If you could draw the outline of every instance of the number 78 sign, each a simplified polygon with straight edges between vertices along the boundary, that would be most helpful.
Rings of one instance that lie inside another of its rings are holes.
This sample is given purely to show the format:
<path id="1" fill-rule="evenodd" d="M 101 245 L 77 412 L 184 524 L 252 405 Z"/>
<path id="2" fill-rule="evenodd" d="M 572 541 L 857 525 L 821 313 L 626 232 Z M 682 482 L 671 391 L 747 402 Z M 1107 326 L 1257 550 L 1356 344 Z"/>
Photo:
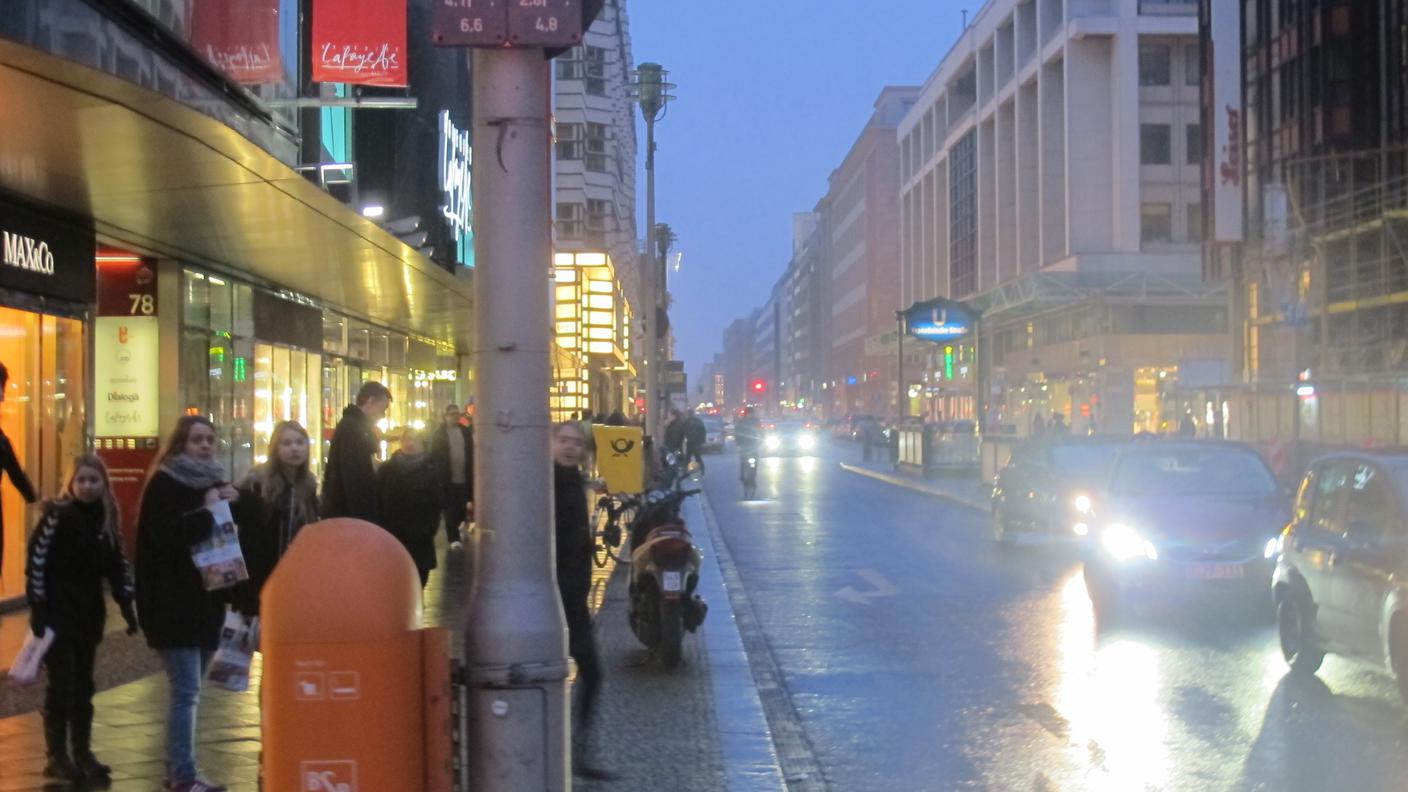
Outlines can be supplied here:
<path id="1" fill-rule="evenodd" d="M 433 42 L 441 46 L 543 48 L 568 47 L 582 42 L 584 27 L 584 0 L 434 0 Z"/>

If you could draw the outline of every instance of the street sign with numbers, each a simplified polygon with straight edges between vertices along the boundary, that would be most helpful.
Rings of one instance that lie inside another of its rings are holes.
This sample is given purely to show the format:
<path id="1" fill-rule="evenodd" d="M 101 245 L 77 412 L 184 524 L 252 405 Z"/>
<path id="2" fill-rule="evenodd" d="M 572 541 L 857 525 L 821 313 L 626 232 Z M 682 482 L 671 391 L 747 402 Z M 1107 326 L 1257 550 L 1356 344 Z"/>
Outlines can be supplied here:
<path id="1" fill-rule="evenodd" d="M 509 0 L 508 17 L 509 39 L 512 46 L 529 47 L 554 47 L 571 46 L 581 42 L 583 32 L 582 0 Z"/>
<path id="2" fill-rule="evenodd" d="M 436 0 L 432 28 L 432 39 L 436 45 L 445 46 L 502 47 L 508 39 L 508 18 L 506 4 L 512 0 Z"/>
<path id="3" fill-rule="evenodd" d="M 541 48 L 551 50 L 574 46 L 581 42 L 585 28 L 589 23 L 588 14 L 594 17 L 601 4 L 590 0 L 435 0 L 432 37 L 435 44 L 443 46 Z"/>

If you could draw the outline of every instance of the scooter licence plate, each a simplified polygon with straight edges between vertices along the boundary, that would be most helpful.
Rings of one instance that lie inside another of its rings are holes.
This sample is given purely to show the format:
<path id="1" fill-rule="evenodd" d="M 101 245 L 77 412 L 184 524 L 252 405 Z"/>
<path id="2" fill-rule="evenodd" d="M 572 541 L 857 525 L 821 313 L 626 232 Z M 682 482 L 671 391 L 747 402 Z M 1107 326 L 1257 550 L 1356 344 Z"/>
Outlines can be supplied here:
<path id="1" fill-rule="evenodd" d="M 682 590 L 682 573 L 678 571 L 667 571 L 663 573 L 663 587 L 665 592 L 678 592 Z"/>

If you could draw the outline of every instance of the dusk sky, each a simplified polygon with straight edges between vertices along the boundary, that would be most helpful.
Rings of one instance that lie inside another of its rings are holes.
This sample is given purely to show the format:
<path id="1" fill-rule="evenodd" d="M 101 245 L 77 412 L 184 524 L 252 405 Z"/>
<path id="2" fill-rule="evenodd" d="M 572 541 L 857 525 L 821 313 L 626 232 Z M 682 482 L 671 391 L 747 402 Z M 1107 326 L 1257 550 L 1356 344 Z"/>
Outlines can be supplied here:
<path id="1" fill-rule="evenodd" d="M 923 84 L 962 30 L 962 8 L 975 13 L 982 0 L 893 0 L 875 4 L 822 0 L 628 0 L 635 62 L 657 61 L 666 68 L 679 96 L 657 128 L 657 221 L 670 224 L 680 238 L 675 249 L 684 253 L 681 272 L 671 271 L 670 289 L 676 300 L 671 316 L 692 390 L 701 367 L 721 348 L 722 329 L 732 320 L 761 305 L 791 257 L 791 214 L 812 209 L 825 192 L 829 175 L 838 166 L 872 113 L 873 103 L 885 84 Z M 645 229 L 644 123 L 639 125 L 640 164 L 637 200 L 640 228 Z"/>

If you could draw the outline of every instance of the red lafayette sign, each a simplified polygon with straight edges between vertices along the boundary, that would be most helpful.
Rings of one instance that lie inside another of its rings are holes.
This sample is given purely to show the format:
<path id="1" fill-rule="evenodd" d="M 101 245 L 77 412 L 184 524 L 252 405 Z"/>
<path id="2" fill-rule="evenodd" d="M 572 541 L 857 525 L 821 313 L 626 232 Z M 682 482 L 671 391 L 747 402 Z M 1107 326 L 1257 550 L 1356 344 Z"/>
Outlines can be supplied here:
<path id="1" fill-rule="evenodd" d="M 312 46 L 312 77 L 315 82 L 345 83 L 394 87 L 407 87 L 407 5 L 405 0 L 315 0 L 313 11 Z"/>
<path id="2" fill-rule="evenodd" d="M 195 5 L 192 26 L 193 43 L 198 51 L 213 65 L 237 83 L 251 85 L 275 83 L 281 80 L 282 63 L 279 47 L 279 0 L 206 0 Z"/>

